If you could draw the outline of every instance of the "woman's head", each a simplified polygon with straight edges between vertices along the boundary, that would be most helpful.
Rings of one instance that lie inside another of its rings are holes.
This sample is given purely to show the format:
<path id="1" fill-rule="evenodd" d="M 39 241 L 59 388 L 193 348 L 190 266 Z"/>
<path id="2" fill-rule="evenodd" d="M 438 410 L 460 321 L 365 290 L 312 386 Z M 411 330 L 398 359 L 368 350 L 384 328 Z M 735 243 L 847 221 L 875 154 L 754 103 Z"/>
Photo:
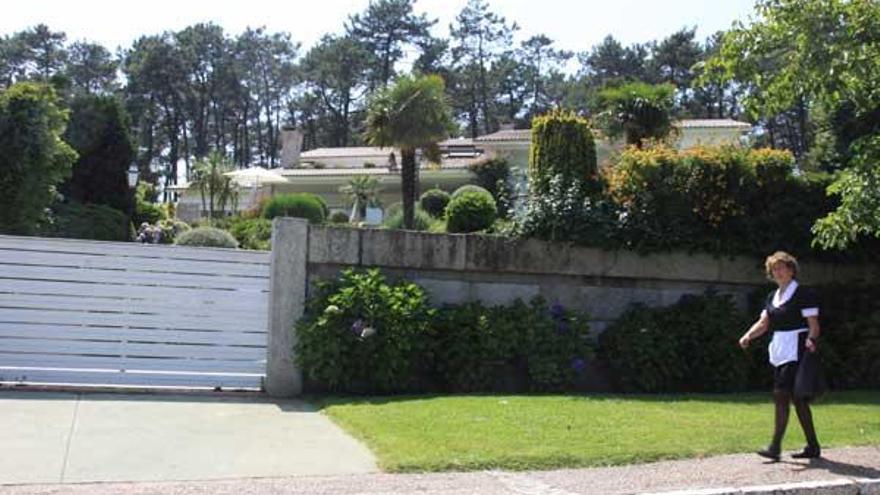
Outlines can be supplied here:
<path id="1" fill-rule="evenodd" d="M 796 278 L 798 274 L 798 263 L 795 257 L 783 251 L 777 251 L 765 259 L 765 268 L 768 279 L 776 282 L 785 281 Z"/>

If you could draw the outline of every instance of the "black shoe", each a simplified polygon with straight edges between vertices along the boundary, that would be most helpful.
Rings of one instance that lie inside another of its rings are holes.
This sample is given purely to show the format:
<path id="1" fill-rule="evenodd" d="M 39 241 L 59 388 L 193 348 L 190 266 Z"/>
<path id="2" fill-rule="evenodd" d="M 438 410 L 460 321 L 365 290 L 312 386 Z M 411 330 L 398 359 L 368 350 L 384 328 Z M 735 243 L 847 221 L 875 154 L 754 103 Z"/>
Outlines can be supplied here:
<path id="1" fill-rule="evenodd" d="M 807 446 L 800 452 L 791 454 L 791 457 L 795 459 L 808 459 L 819 458 L 821 455 L 821 450 L 819 446 Z"/>
<path id="2" fill-rule="evenodd" d="M 759 456 L 770 459 L 777 462 L 780 461 L 780 455 L 781 453 L 779 448 L 774 448 L 771 446 L 766 449 L 760 450 L 756 452 Z"/>

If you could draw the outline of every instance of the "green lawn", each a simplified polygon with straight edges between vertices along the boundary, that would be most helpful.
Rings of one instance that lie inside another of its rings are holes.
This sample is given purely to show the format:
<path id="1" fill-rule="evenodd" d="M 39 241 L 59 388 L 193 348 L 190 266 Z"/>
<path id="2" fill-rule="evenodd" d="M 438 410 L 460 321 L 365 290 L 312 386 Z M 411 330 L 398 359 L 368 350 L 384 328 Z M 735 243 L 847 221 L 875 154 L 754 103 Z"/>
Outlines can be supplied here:
<path id="1" fill-rule="evenodd" d="M 773 409 L 770 394 L 644 396 L 636 395 L 550 396 L 463 396 L 372 398 L 368 399 L 322 398 L 317 401 L 325 413 L 352 435 L 364 441 L 377 456 L 383 469 L 398 472 L 489 469 L 541 469 L 633 463 L 664 459 L 750 451 L 766 446 L 772 431 Z M 851 445 L 880 444 L 880 392 L 841 392 L 830 394 L 812 408 L 819 436 L 824 447 Z M 799 450 L 805 443 L 793 409 L 784 446 L 786 450 Z"/>

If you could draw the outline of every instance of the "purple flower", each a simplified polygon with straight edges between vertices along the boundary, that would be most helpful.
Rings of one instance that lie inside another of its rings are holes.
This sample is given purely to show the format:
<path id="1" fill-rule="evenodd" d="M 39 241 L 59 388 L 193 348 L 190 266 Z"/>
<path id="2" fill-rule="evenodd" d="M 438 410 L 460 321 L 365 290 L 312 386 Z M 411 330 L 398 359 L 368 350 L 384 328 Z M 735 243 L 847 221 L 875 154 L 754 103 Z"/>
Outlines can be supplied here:
<path id="1" fill-rule="evenodd" d="M 550 308 L 550 313 L 553 318 L 562 318 L 565 314 L 565 308 L 561 303 L 555 302 Z"/>
<path id="2" fill-rule="evenodd" d="M 572 369 L 578 373 L 583 373 L 586 368 L 586 363 L 584 359 L 579 357 L 573 359 L 571 363 Z"/>
<path id="3" fill-rule="evenodd" d="M 365 322 L 361 319 L 356 319 L 351 326 L 351 330 L 354 335 L 358 337 L 361 337 L 365 326 Z"/>

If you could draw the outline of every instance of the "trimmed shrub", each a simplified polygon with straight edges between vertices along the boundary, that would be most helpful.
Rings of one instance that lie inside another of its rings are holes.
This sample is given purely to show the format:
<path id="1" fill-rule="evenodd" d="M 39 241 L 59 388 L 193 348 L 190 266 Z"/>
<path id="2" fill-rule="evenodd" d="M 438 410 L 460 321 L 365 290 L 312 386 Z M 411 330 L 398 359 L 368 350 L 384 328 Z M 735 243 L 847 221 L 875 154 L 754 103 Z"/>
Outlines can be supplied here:
<path id="1" fill-rule="evenodd" d="M 414 213 L 414 219 L 413 230 L 418 231 L 425 231 L 430 230 L 435 221 L 429 214 L 419 208 L 417 208 Z M 386 228 L 398 230 L 404 229 L 404 224 L 403 211 L 399 210 L 387 218 L 383 224 Z"/>
<path id="2" fill-rule="evenodd" d="M 466 191 L 451 200 L 446 210 L 447 230 L 452 233 L 468 233 L 487 229 L 493 225 L 497 215 L 497 210 L 495 202 L 491 195 L 487 192 Z"/>
<path id="3" fill-rule="evenodd" d="M 428 330 L 435 313 L 429 306 L 427 295 L 422 288 L 409 282 L 389 283 L 379 271 L 374 269 L 363 273 L 345 269 L 338 281 L 317 283 L 313 296 L 308 302 L 305 316 L 296 324 L 297 340 L 295 354 L 297 362 L 308 379 L 334 392 L 375 393 L 389 393 L 419 390 L 419 377 L 426 375 L 424 370 Z"/>
<path id="4" fill-rule="evenodd" d="M 510 163 L 506 159 L 498 157 L 480 160 L 468 166 L 468 170 L 475 174 L 476 178 L 476 185 L 484 188 L 490 192 L 495 200 L 498 207 L 498 212 L 500 216 L 506 217 L 510 209 L 515 192 L 511 183 Z"/>
<path id="5" fill-rule="evenodd" d="M 491 192 L 487 189 L 483 187 L 476 185 L 470 184 L 466 184 L 456 189 L 451 195 L 450 200 L 454 199 L 460 196 L 464 193 L 468 192 L 472 192 L 485 193 L 491 196 Z"/>
<path id="6" fill-rule="evenodd" d="M 304 218 L 308 219 L 310 223 L 317 224 L 323 223 L 326 216 L 325 210 L 326 206 L 320 198 L 315 195 L 306 193 L 298 193 L 294 194 L 285 194 L 273 196 L 265 205 L 262 214 L 264 218 L 270 220 L 276 217 L 281 217 L 285 216 L 290 217 Z"/>
<path id="7" fill-rule="evenodd" d="M 555 110 L 550 113 L 533 119 L 528 171 L 530 190 L 533 195 L 540 195 L 546 193 L 549 187 L 549 180 L 555 176 L 560 176 L 566 187 L 572 184 L 595 183 L 598 177 L 596 151 L 593 135 L 588 121 L 572 112 Z"/>
<path id="8" fill-rule="evenodd" d="M 331 214 L 329 218 L 329 223 L 340 224 L 345 224 L 349 223 L 349 216 L 344 212 L 340 211 L 336 211 Z"/>
<path id="9" fill-rule="evenodd" d="M 450 194 L 440 189 L 434 188 L 423 193 L 420 198 L 420 204 L 423 210 L 435 218 L 439 218 L 443 216 L 446 208 L 451 198 Z"/>
<path id="10" fill-rule="evenodd" d="M 234 237 L 227 231 L 212 227 L 199 227 L 183 233 L 175 240 L 175 244 L 186 246 L 214 247 L 223 248 L 238 248 L 238 243 Z"/>
<path id="11" fill-rule="evenodd" d="M 651 392 L 731 392 L 745 389 L 748 384 L 749 363 L 735 344 L 747 325 L 747 321 L 737 310 L 729 297 L 709 293 L 702 296 L 684 296 L 677 304 L 663 308 L 650 308 L 637 304 L 625 312 L 600 335 L 600 354 L 607 363 L 612 377 L 620 388 L 626 391 Z"/>
<path id="12" fill-rule="evenodd" d="M 50 222 L 46 224 L 40 234 L 50 237 L 56 237 L 112 241 L 131 241 L 131 228 L 126 225 L 126 215 L 122 212 L 105 205 L 72 203 L 57 203 L 51 208 Z"/>

